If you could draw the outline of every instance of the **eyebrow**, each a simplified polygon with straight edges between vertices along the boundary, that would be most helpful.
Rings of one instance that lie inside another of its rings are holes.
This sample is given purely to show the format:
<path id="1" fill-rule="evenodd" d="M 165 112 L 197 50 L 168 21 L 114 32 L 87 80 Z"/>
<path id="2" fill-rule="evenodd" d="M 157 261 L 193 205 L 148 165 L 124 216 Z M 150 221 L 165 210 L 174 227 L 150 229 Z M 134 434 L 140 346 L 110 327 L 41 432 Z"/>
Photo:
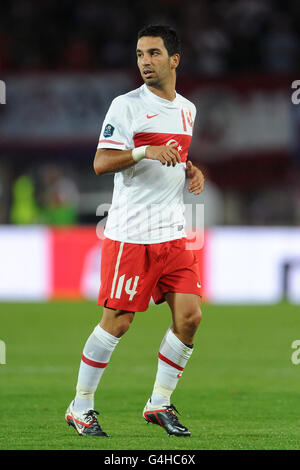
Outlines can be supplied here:
<path id="1" fill-rule="evenodd" d="M 151 48 L 146 50 L 146 52 L 150 52 L 157 51 L 161 52 L 161 49 L 156 47 L 157 48 Z M 139 52 L 144 52 L 140 49 L 138 49 L 136 50 L 137 54 Z"/>

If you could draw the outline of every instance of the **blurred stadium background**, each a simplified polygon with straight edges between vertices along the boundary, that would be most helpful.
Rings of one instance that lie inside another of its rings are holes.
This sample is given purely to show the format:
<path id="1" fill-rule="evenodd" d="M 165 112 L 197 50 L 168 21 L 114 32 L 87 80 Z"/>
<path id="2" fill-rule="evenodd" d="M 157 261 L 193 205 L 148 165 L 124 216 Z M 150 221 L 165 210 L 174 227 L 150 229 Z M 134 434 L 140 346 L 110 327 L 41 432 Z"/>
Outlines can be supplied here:
<path id="1" fill-rule="evenodd" d="M 6 85 L 6 104 L 0 104 L 0 361 L 0 365 L 1 422 L 0 449 L 87 449 L 292 449 L 299 448 L 299 370 L 291 360 L 292 342 L 297 339 L 300 295 L 300 106 L 292 103 L 292 83 L 300 77 L 300 5 L 298 0 L 146 0 L 142 1 L 2 0 L 0 19 L 0 78 Z M 178 406 L 192 432 L 193 439 L 174 443 L 160 430 L 144 426 L 140 413 L 152 387 L 156 366 L 155 359 L 162 335 L 169 323 L 167 306 L 150 306 L 148 313 L 139 315 L 113 357 L 113 366 L 104 377 L 97 397 L 103 425 L 115 438 L 107 442 L 83 441 L 67 430 L 63 417 L 74 390 L 79 360 L 84 341 L 100 317 L 96 301 L 100 278 L 101 241 L 95 232 L 101 217 L 96 212 L 98 205 L 111 202 L 113 175 L 95 176 L 93 169 L 93 160 L 104 115 L 114 97 L 141 85 L 135 58 L 136 34 L 142 26 L 150 23 L 167 23 L 178 29 L 183 45 L 182 61 L 178 72 L 177 91 L 194 101 L 198 110 L 190 159 L 202 169 L 206 178 L 205 192 L 196 198 L 185 193 L 186 204 L 204 203 L 205 236 L 199 259 L 203 282 L 204 316 L 191 365 L 185 372 L 184 385 L 178 387 Z"/>
<path id="2" fill-rule="evenodd" d="M 173 25 L 179 32 L 184 46 L 176 90 L 195 102 L 198 112 L 190 158 L 206 175 L 206 190 L 196 201 L 204 204 L 206 233 L 200 260 L 204 283 L 203 295 L 207 302 L 270 303 L 286 298 L 300 303 L 300 118 L 299 107 L 291 102 L 292 84 L 299 71 L 299 46 L 300 6 L 298 1 L 252 0 L 193 0 L 183 3 L 177 0 L 123 2 L 52 0 L 37 2 L 29 0 L 1 2 L 0 35 L 0 79 L 6 83 L 6 104 L 0 105 L 0 300 L 39 300 L 57 298 L 96 298 L 99 284 L 99 242 L 94 228 L 101 219 L 96 213 L 97 205 L 111 202 L 113 175 L 95 177 L 92 163 L 103 118 L 112 98 L 142 84 L 135 63 L 136 32 L 145 24 L 161 22 Z M 196 199 L 186 194 L 186 202 L 195 204 Z"/>

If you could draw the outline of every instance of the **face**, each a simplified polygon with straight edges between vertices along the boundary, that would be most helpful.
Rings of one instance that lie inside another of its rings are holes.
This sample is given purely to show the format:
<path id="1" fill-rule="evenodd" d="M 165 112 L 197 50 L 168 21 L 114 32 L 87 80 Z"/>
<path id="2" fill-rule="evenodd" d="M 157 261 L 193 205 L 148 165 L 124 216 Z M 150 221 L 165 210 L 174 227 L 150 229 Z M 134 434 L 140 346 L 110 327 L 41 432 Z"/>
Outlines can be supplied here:
<path id="1" fill-rule="evenodd" d="M 168 81 L 174 72 L 179 62 L 179 54 L 175 54 L 170 57 L 161 37 L 143 36 L 138 40 L 137 47 L 137 64 L 144 82 L 149 86 L 158 87 L 162 86 L 167 81 Z"/>

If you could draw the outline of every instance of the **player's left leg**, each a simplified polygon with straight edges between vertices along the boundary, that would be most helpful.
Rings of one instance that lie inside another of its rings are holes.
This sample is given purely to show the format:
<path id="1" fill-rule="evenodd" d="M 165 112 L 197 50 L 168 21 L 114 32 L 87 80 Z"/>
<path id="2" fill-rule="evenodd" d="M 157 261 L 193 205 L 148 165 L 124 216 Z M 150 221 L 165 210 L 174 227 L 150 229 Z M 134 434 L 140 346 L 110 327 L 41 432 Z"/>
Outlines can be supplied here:
<path id="1" fill-rule="evenodd" d="M 181 342 L 192 347 L 195 334 L 202 318 L 201 307 L 201 296 L 194 294 L 170 292 L 164 295 L 171 310 L 173 322 L 171 329 Z"/>
<path id="2" fill-rule="evenodd" d="M 193 352 L 193 344 L 194 336 L 201 320 L 200 296 L 194 294 L 170 292 L 164 295 L 172 313 L 173 323 L 166 333 L 159 350 L 158 361 L 158 369 L 151 399 L 153 403 L 160 403 L 169 404 L 171 395 L 175 389 L 186 365 Z"/>
<path id="3" fill-rule="evenodd" d="M 174 412 L 175 408 L 170 402 L 171 394 L 174 391 L 186 365 L 193 352 L 193 340 L 201 319 L 200 296 L 193 294 L 172 292 L 165 294 L 165 298 L 171 308 L 173 322 L 171 326 L 168 330 L 161 344 L 159 351 L 158 367 L 152 395 L 145 407 L 144 412 L 144 417 L 146 421 L 161 425 L 169 434 L 173 434 L 179 436 L 189 436 L 190 433 L 186 427 L 180 424 Z"/>

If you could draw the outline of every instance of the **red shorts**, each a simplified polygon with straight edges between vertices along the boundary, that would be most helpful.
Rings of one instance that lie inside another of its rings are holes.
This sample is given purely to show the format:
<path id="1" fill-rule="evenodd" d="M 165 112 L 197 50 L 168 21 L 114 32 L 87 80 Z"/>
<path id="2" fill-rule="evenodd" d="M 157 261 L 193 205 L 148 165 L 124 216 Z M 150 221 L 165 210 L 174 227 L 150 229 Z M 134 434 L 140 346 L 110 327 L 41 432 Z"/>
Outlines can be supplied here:
<path id="1" fill-rule="evenodd" d="M 183 238 L 156 244 L 138 244 L 114 241 L 107 238 L 103 240 L 101 263 L 101 285 L 97 304 L 110 308 L 135 312 L 147 310 L 151 296 L 157 305 L 165 301 L 164 295 L 168 292 L 189 293 L 200 295 L 200 277 L 197 257 L 193 251 L 185 249 L 186 238 Z"/>

